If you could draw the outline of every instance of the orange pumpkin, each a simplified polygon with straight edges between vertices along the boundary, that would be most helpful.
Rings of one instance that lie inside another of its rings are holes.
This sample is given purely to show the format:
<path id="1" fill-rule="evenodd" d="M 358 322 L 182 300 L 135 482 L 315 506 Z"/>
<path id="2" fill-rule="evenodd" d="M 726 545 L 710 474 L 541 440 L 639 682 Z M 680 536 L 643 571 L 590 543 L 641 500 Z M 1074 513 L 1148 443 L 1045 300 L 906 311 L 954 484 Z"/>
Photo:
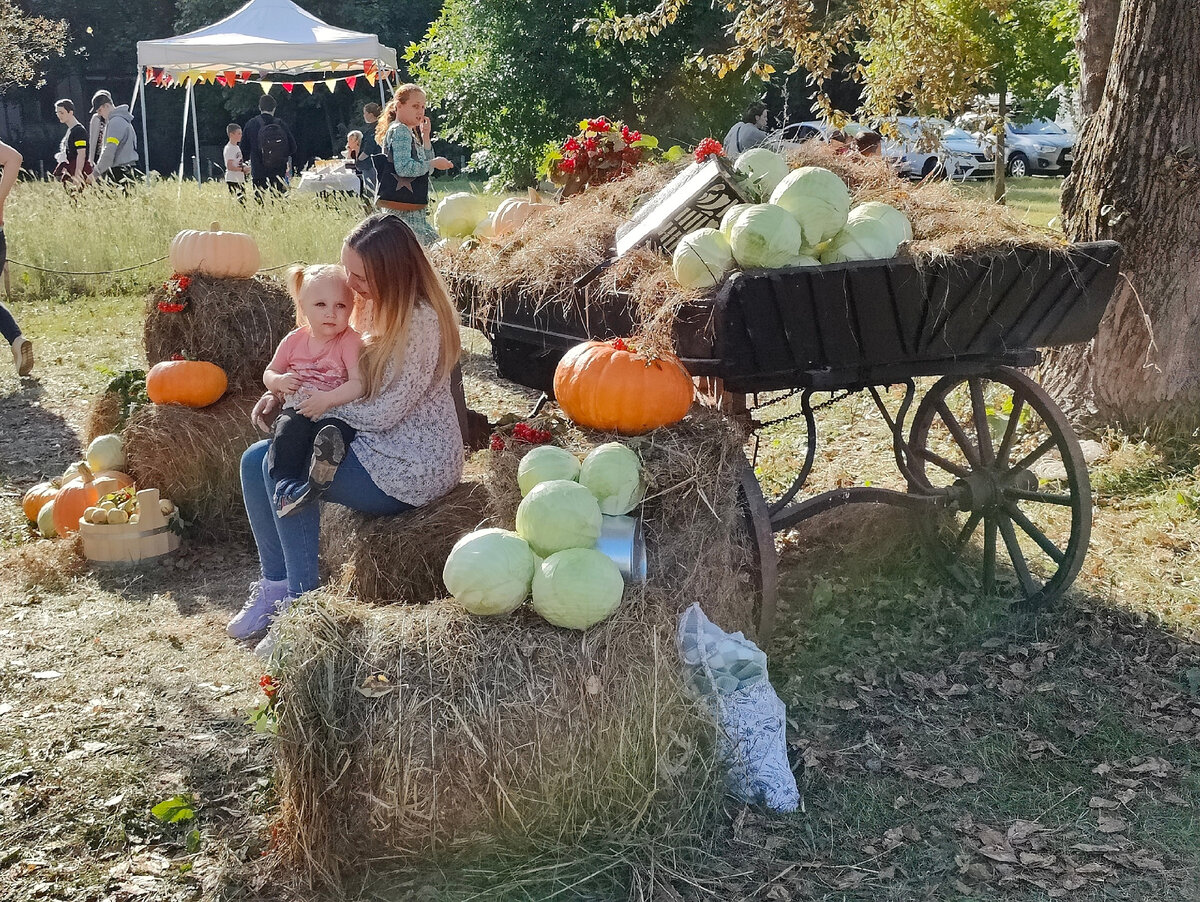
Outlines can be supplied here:
<path id="1" fill-rule="evenodd" d="M 644 356 L 628 348 L 622 339 L 609 342 L 585 342 L 570 349 L 557 366 L 554 378 L 554 390 L 559 407 L 577 424 L 589 428 L 635 435 L 679 421 L 687 414 L 693 399 L 693 383 L 683 364 L 674 356 L 666 354 L 656 358 Z"/>
<path id="2" fill-rule="evenodd" d="M 204 407 L 213 403 L 223 395 L 228 385 L 226 374 L 219 366 L 205 361 L 172 360 L 157 363 L 147 372 L 146 389 L 149 399 L 156 404 L 174 403 L 192 407 Z"/>
<path id="3" fill-rule="evenodd" d="M 65 536 L 78 530 L 80 520 L 87 508 L 95 505 L 99 499 L 98 493 L 93 481 L 93 475 L 86 465 L 80 465 L 80 475 L 63 486 L 54 500 L 53 523 L 59 536 Z"/>
<path id="4" fill-rule="evenodd" d="M 31 522 L 37 523 L 38 514 L 46 503 L 55 499 L 60 489 L 51 482 L 43 482 L 35 485 L 28 490 L 23 497 L 22 502 L 23 511 L 27 519 Z"/>
<path id="5" fill-rule="evenodd" d="M 135 481 L 132 476 L 120 471 L 114 470 L 104 470 L 96 472 L 93 476 L 94 481 L 103 478 L 112 479 L 117 482 L 117 490 L 135 485 Z"/>
<path id="6" fill-rule="evenodd" d="M 213 222 L 210 230 L 183 230 L 174 237 L 169 247 L 169 258 L 173 271 L 180 274 L 198 273 L 218 278 L 249 279 L 256 274 L 260 261 L 259 251 L 253 237 L 247 234 L 219 231 L 219 223 Z"/>

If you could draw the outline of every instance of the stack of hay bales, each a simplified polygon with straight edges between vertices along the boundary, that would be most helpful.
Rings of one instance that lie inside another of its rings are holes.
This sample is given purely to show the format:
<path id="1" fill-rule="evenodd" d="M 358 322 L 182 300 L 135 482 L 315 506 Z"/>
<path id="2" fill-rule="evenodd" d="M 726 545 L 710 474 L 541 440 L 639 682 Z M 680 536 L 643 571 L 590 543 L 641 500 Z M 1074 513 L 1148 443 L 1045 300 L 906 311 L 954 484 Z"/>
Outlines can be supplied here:
<path id="1" fill-rule="evenodd" d="M 144 339 L 147 359 L 150 366 L 179 354 L 213 363 L 225 370 L 229 385 L 224 396 L 204 409 L 146 403 L 136 408 L 123 428 L 128 469 L 139 485 L 155 486 L 179 505 L 185 518 L 193 522 L 198 533 L 217 540 L 248 531 L 240 490 L 239 461 L 242 452 L 260 437 L 250 422 L 250 412 L 263 391 L 261 376 L 281 339 L 296 325 L 291 299 L 280 284 L 270 278 L 228 279 L 193 274 L 187 292 L 188 308 L 178 313 L 160 312 L 158 304 L 169 297 L 160 285 L 147 297 Z M 108 392 L 93 403 L 87 438 L 113 430 L 120 419 L 120 399 Z"/>
<path id="2" fill-rule="evenodd" d="M 505 618 L 474 618 L 437 592 L 422 604 L 367 605 L 337 589 L 295 607 L 284 617 L 277 759 L 281 811 L 276 831 L 284 859 L 311 880 L 337 879 L 368 859 L 504 847 L 544 849 L 619 837 L 628 840 L 701 830 L 719 794 L 720 776 L 710 757 L 712 727 L 682 686 L 674 641 L 678 614 L 694 600 L 724 629 L 753 631 L 750 556 L 738 500 L 738 478 L 745 464 L 742 435 L 727 418 L 700 411 L 683 422 L 626 442 L 640 454 L 650 486 L 642 510 L 648 545 L 649 580 L 643 587 L 628 582 L 621 606 L 611 618 L 584 632 L 557 629 L 524 608 Z M 511 529 L 519 497 L 515 468 L 530 445 L 510 443 L 507 450 L 479 452 L 486 472 L 486 521 Z M 397 582 L 426 555 L 418 532 L 411 530 L 385 543 L 374 537 L 376 562 Z M 580 454 L 613 436 L 572 430 L 556 442 Z M 441 549 L 425 563 L 441 566 Z"/>

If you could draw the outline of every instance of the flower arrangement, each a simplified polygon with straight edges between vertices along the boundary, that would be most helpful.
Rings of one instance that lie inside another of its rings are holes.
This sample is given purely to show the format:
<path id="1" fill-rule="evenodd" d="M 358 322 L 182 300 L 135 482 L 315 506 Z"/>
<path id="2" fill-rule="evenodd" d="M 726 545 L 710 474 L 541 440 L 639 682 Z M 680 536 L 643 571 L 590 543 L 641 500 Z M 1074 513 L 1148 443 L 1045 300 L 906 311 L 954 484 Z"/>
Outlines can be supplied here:
<path id="1" fill-rule="evenodd" d="M 167 298 L 159 301 L 156 308 L 163 313 L 178 313 L 187 309 L 188 301 L 186 294 L 191 282 L 190 276 L 185 275 L 173 274 L 171 278 L 162 284 L 163 290 L 167 293 Z"/>
<path id="2" fill-rule="evenodd" d="M 707 137 L 699 142 L 694 152 L 694 158 L 697 163 L 702 163 L 712 156 L 726 156 L 722 143 L 711 137 Z"/>
<path id="3" fill-rule="evenodd" d="M 658 147 L 658 139 L 629 128 L 626 124 L 601 116 L 595 119 L 586 119 L 579 122 L 580 133 L 569 137 L 560 145 L 549 144 L 541 172 L 563 188 L 564 197 L 581 192 L 589 185 L 599 185 L 627 176 Z"/>

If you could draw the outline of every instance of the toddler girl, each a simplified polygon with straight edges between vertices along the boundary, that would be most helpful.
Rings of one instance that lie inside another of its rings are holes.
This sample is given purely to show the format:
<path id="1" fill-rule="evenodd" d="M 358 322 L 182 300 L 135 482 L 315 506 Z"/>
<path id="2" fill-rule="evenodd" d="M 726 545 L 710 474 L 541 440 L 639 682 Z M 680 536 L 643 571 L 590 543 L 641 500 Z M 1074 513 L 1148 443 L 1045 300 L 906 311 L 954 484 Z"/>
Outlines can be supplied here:
<path id="1" fill-rule="evenodd" d="M 363 339 L 349 324 L 355 299 L 342 267 L 334 265 L 315 265 L 307 267 L 295 266 L 288 271 L 287 285 L 295 304 L 298 328 L 289 333 L 281 342 L 262 378 L 267 389 L 286 398 L 284 408 L 275 422 L 268 454 L 269 475 L 275 481 L 274 506 L 278 517 L 287 516 L 299 506 L 318 497 L 331 482 L 356 431 L 339 419 L 323 416 L 330 408 L 359 399 L 365 392 L 358 365 Z"/>

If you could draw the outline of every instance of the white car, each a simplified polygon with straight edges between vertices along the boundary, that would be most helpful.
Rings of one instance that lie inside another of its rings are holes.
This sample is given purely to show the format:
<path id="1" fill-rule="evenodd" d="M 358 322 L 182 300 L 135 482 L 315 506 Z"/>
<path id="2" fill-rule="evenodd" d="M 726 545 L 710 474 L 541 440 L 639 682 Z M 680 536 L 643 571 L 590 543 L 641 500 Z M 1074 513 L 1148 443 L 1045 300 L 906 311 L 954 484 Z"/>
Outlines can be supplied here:
<path id="1" fill-rule="evenodd" d="M 975 137 L 943 120 L 912 117 L 898 117 L 890 121 L 898 134 L 902 161 L 900 173 L 911 178 L 924 178 L 942 175 L 955 179 L 992 177 L 995 169 L 994 152 L 990 153 Z"/>
<path id="2" fill-rule="evenodd" d="M 817 140 L 823 143 L 829 143 L 829 136 L 835 129 L 827 123 L 817 120 L 789 124 L 779 131 L 779 149 L 784 150 L 797 147 L 806 141 Z M 895 166 L 899 166 L 904 153 L 896 142 L 884 136 L 881 146 L 881 156 Z M 856 123 L 848 123 L 842 130 L 850 138 L 868 129 Z"/>
<path id="3" fill-rule="evenodd" d="M 1051 120 L 1040 118 L 1027 123 L 1007 122 L 1005 132 L 1005 154 L 1007 174 L 1014 177 L 1033 175 L 1065 175 L 1069 173 L 1078 136 Z M 976 135 L 994 157 L 995 153 L 995 138 L 984 128 L 985 124 L 979 115 L 972 114 L 959 118 L 959 124 Z"/>

